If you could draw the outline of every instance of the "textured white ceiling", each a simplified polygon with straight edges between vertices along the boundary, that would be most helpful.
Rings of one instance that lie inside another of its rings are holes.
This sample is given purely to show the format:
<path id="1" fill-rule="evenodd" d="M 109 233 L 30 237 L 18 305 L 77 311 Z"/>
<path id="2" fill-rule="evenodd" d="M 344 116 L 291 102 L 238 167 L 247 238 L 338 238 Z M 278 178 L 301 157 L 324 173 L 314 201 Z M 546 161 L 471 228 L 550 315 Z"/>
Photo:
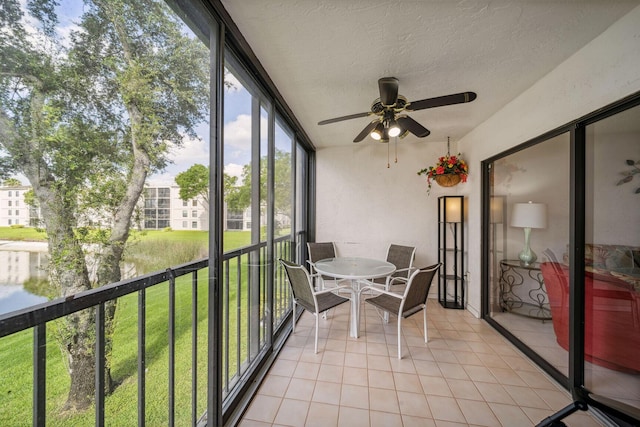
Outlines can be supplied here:
<path id="1" fill-rule="evenodd" d="M 321 126 L 316 125 L 320 120 L 369 111 L 372 101 L 379 96 L 377 81 L 382 76 L 394 76 L 400 80 L 400 93 L 410 101 L 472 90 L 479 95 L 475 102 L 408 113 L 431 131 L 431 135 L 419 141 L 445 141 L 448 135 L 455 142 L 501 108 L 639 4 L 637 0 L 499 0 L 437 0 L 221 0 L 316 147 L 352 144 L 352 140 L 372 118 L 362 118 Z M 412 134 L 404 138 L 407 143 L 418 141 Z M 369 137 L 359 144 L 375 143 Z"/>

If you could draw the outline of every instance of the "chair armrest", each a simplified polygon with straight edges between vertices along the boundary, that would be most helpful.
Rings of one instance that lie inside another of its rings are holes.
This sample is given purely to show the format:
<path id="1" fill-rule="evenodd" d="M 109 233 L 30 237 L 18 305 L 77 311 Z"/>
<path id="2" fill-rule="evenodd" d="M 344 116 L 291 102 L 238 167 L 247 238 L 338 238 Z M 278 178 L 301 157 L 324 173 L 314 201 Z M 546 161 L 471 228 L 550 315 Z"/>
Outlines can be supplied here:
<path id="1" fill-rule="evenodd" d="M 319 291 L 314 291 L 313 293 L 314 295 L 318 295 L 333 292 L 343 289 L 348 291 L 353 294 L 354 290 L 350 287 L 352 286 L 336 286 L 330 288 Z"/>
<path id="2" fill-rule="evenodd" d="M 363 291 L 368 289 L 373 290 L 381 294 L 392 296 L 396 298 L 402 299 L 403 295 L 381 289 L 377 287 L 367 286 L 360 288 L 359 292 L 362 293 Z"/>
<path id="3" fill-rule="evenodd" d="M 399 272 L 407 272 L 407 277 L 405 278 L 409 279 L 408 278 L 412 272 L 418 269 L 417 267 L 409 267 L 407 268 L 398 269 L 393 273 L 395 274 Z M 399 276 L 394 276 L 397 277 Z M 400 277 L 402 277 L 401 275 Z"/>
<path id="4" fill-rule="evenodd" d="M 388 280 L 388 286 L 396 284 L 393 282 L 402 282 L 402 284 L 407 284 L 409 279 L 404 277 L 390 277 L 390 280 Z"/>

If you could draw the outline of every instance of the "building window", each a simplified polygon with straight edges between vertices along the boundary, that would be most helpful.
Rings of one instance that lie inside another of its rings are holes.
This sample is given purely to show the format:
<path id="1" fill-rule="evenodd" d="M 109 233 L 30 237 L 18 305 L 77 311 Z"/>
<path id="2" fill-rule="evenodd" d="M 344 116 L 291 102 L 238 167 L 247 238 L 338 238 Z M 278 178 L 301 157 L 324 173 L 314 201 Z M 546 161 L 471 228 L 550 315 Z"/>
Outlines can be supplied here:
<path id="1" fill-rule="evenodd" d="M 12 202 L 10 199 L 8 202 L 8 206 L 12 206 Z"/>
<path id="2" fill-rule="evenodd" d="M 12 225 L 12 221 L 10 218 L 8 221 L 8 225 Z"/>
<path id="3" fill-rule="evenodd" d="M 19 195 L 19 191 L 16 190 L 15 195 L 17 198 Z"/>
<path id="4" fill-rule="evenodd" d="M 197 218 L 198 214 L 197 216 L 197 211 L 195 210 L 192 211 L 192 216 L 193 218 Z"/>
<path id="5" fill-rule="evenodd" d="M 8 216 L 11 216 L 12 215 L 12 211 L 10 210 L 8 210 Z"/>
<path id="6" fill-rule="evenodd" d="M 193 221 L 192 224 L 192 229 L 197 229 L 197 221 Z"/>
<path id="7" fill-rule="evenodd" d="M 197 207 L 197 200 L 195 199 L 192 200 L 192 205 L 193 207 Z"/>
<path id="8" fill-rule="evenodd" d="M 11 197 L 12 195 L 12 191 L 8 191 L 8 197 Z"/>
<path id="9" fill-rule="evenodd" d="M 16 200 L 15 202 L 15 206 L 18 207 L 19 205 L 19 200 Z"/>
<path id="10" fill-rule="evenodd" d="M 182 217 L 186 217 L 184 218 L 188 217 L 188 212 L 187 210 L 183 210 L 182 213 Z"/>
<path id="11" fill-rule="evenodd" d="M 186 229 L 188 226 L 188 222 L 186 221 L 182 221 L 182 228 Z"/>
<path id="12" fill-rule="evenodd" d="M 188 201 L 184 200 L 183 201 L 182 203 L 183 207 L 187 207 L 188 205 Z"/>

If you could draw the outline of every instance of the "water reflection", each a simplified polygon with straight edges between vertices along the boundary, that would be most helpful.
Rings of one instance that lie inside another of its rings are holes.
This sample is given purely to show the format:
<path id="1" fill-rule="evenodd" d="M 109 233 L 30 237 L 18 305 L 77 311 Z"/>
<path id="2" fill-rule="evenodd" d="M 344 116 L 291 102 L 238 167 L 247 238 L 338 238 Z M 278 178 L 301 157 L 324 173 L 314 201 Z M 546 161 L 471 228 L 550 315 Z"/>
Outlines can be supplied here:
<path id="1" fill-rule="evenodd" d="M 47 248 L 46 243 L 34 242 L 0 242 L 0 314 L 2 314 L 44 302 L 49 299 L 45 296 L 36 294 L 25 289 L 25 284 L 34 284 L 41 283 L 47 279 L 46 269 L 47 263 Z"/>

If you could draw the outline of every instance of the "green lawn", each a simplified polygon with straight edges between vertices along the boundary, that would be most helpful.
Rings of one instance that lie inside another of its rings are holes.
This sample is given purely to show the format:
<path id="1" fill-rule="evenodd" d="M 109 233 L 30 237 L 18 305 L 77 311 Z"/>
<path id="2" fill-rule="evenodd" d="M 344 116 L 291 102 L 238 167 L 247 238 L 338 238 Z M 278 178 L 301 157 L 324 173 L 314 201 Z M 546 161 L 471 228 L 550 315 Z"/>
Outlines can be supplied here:
<path id="1" fill-rule="evenodd" d="M 137 425 L 137 335 L 138 293 L 119 298 L 116 314 L 111 364 L 112 376 L 118 386 L 106 399 L 106 420 L 109 425 Z M 168 284 L 162 284 L 146 290 L 146 423 L 151 426 L 163 426 L 168 424 Z M 0 425 L 27 426 L 31 424 L 32 404 L 32 360 L 33 332 L 28 330 L 0 339 Z M 191 300 L 192 296 L 191 276 L 184 276 L 176 280 L 176 339 L 175 343 L 176 365 L 175 380 L 176 406 L 175 411 L 176 425 L 190 425 L 192 358 Z M 93 408 L 80 413 L 63 413 L 61 409 L 64 403 L 69 384 L 65 360 L 55 338 L 55 322 L 50 322 L 47 326 L 47 425 L 82 426 L 93 424 L 95 415 Z M 229 316 L 230 334 L 228 342 L 222 343 L 228 348 L 230 375 L 237 371 L 236 356 L 239 350 L 241 362 L 246 359 L 247 351 L 244 337 L 240 338 L 241 348 L 236 348 L 236 331 L 243 335 L 247 327 L 246 296 L 247 258 L 242 260 L 240 270 L 242 276 L 240 292 L 235 288 L 237 269 L 235 264 L 230 265 L 229 282 L 234 285 L 229 291 L 229 306 L 225 310 Z M 181 252 L 184 247 L 208 248 L 208 233 L 193 231 L 149 231 L 133 236 L 131 250 L 146 247 L 154 248 L 157 257 Z M 206 405 L 207 353 L 207 312 L 208 270 L 198 272 L 197 364 L 198 414 L 203 414 Z M 32 228 L 14 229 L 0 226 L 0 240 L 35 240 Z M 228 232 L 224 236 L 226 250 L 248 245 L 250 239 L 250 232 Z M 39 240 L 45 239 L 42 233 Z"/>
<path id="2" fill-rule="evenodd" d="M 197 231 L 185 230 L 175 231 L 153 230 L 146 230 L 142 231 L 133 231 L 130 240 L 133 244 L 137 241 L 152 241 L 199 242 L 207 246 L 209 235 L 208 231 Z M 23 227 L 24 228 L 0 227 L 0 240 L 33 241 L 46 241 L 46 233 L 33 228 Z M 227 251 L 250 244 L 250 231 L 229 231 L 224 233 L 223 238 L 225 251 Z"/>
<path id="3" fill-rule="evenodd" d="M 47 237 L 45 231 L 37 231 L 41 229 L 23 227 L 0 227 L 0 240 L 32 241 L 46 241 Z"/>

